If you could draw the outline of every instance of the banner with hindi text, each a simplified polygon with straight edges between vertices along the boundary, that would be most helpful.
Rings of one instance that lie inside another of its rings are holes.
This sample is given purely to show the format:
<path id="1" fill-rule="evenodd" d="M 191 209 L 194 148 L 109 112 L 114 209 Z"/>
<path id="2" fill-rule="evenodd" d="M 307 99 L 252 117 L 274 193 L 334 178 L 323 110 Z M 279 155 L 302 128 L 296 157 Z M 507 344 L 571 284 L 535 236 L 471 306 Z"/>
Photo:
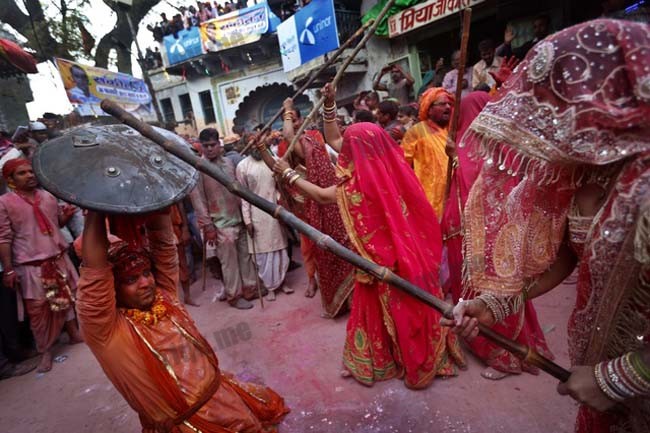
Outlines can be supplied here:
<path id="1" fill-rule="evenodd" d="M 108 116 L 100 107 L 101 100 L 106 99 L 114 101 L 132 114 L 144 121 L 156 121 L 156 116 L 149 91 L 143 79 L 139 79 L 127 74 L 114 72 L 104 69 L 81 64 L 62 59 L 56 58 L 56 64 L 60 74 L 69 100 L 81 116 Z"/>
<path id="2" fill-rule="evenodd" d="M 269 32 L 269 10 L 268 6 L 265 2 L 243 9 L 237 10 L 202 23 L 200 24 L 201 39 L 205 50 L 209 52 L 214 52 L 256 42 L 261 38 L 261 35 Z"/>

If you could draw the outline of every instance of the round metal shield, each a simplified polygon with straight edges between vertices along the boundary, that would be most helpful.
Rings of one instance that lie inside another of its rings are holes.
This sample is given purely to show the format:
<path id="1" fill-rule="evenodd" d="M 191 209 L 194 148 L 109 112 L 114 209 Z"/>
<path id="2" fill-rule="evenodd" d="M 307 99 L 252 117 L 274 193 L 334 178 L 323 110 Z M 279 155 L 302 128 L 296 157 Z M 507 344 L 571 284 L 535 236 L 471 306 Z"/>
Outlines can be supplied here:
<path id="1" fill-rule="evenodd" d="M 145 213 L 163 208 L 184 198 L 196 184 L 199 174 L 196 169 L 165 150 L 130 127 L 120 124 L 104 126 L 92 126 L 73 130 L 62 136 L 42 144 L 37 148 L 33 160 L 33 169 L 41 185 L 58 198 L 84 208 L 111 213 L 126 213 L 130 214 Z M 189 146 L 183 139 L 168 131 L 156 128 L 161 133 L 181 146 Z"/>

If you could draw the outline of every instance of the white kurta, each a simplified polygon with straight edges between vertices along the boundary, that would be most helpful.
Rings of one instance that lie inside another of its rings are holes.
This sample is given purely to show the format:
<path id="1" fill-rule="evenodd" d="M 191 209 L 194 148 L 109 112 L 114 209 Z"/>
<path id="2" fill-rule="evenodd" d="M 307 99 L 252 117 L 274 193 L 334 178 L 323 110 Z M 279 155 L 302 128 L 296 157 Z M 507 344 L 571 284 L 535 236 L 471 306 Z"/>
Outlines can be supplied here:
<path id="1" fill-rule="evenodd" d="M 256 254 L 271 252 L 286 249 L 288 245 L 286 233 L 280 223 L 273 217 L 242 199 L 242 213 L 245 224 L 253 223 L 255 236 L 255 250 Z M 276 203 L 279 197 L 279 193 L 272 172 L 263 161 L 257 161 L 249 155 L 236 167 L 236 177 L 241 184 L 266 200 Z M 253 246 L 250 236 L 248 236 L 248 251 L 253 254 Z"/>
<path id="2" fill-rule="evenodd" d="M 247 236 L 249 253 L 256 252 L 255 259 L 258 265 L 258 273 L 266 288 L 273 291 L 279 288 L 284 281 L 289 263 L 286 234 L 279 222 L 274 218 L 246 201 L 242 201 L 242 212 L 244 221 L 247 225 L 252 222 L 254 228 L 255 246 L 254 251 L 251 237 Z M 279 195 L 271 170 L 267 167 L 263 161 L 257 161 L 249 156 L 238 165 L 236 171 L 237 180 L 245 187 L 263 198 L 272 202 L 276 202 Z"/>

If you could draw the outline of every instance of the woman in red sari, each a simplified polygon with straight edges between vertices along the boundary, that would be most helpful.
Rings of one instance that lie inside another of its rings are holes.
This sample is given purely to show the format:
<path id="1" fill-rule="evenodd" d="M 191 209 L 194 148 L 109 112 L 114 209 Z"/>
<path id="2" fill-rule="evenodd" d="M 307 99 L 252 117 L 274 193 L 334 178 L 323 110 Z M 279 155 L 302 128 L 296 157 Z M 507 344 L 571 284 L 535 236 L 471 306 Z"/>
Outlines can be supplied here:
<path id="1" fill-rule="evenodd" d="M 444 243 L 447 248 L 449 271 L 448 288 L 447 292 L 451 292 L 453 299 L 456 303 L 461 296 L 462 264 L 463 260 L 462 255 L 463 226 L 462 215 L 469 191 L 479 173 L 483 161 L 470 157 L 470 146 L 456 148 L 457 163 L 452 175 L 450 182 L 449 196 L 445 205 L 441 223 Z M 460 113 L 457 134 L 458 140 L 462 137 L 468 127 L 485 106 L 490 99 L 488 92 L 475 91 L 462 98 L 460 105 Z"/>
<path id="2" fill-rule="evenodd" d="M 317 288 L 320 292 L 324 318 L 333 318 L 346 309 L 345 305 L 350 297 L 354 285 L 353 266 L 330 252 L 315 246 L 313 242 L 302 234 L 300 240 L 303 259 L 309 280 L 309 286 L 305 296 L 314 297 Z M 303 173 L 308 181 L 320 187 L 324 188 L 337 184 L 335 169 L 328 154 L 322 135 L 317 130 L 306 130 L 300 138 L 288 159 L 291 166 Z M 320 204 L 309 198 L 301 197 L 302 203 L 292 200 L 287 205 L 294 214 L 318 230 L 330 236 L 341 244 L 348 246 L 349 242 L 341 217 L 335 204 Z M 302 122 L 299 112 L 293 108 L 293 101 L 289 98 L 285 103 L 285 120 L 283 130 L 286 139 L 278 146 L 278 155 L 283 156 L 287 150 L 287 142 L 293 138 L 295 129 L 299 128 Z M 287 195 L 297 198 L 294 189 L 281 186 Z"/>
<path id="3" fill-rule="evenodd" d="M 390 269 L 397 274 L 438 297 L 442 297 L 439 281 L 439 268 L 442 246 L 440 229 L 434 212 L 413 172 L 407 164 L 401 149 L 384 130 L 374 124 L 358 123 L 346 129 L 337 165 L 338 185 L 327 188 L 320 188 L 299 177 L 282 162 L 276 163 L 274 170 L 314 200 L 321 203 L 337 203 L 353 246 L 360 255 Z M 357 271 L 350 318 L 348 322 L 344 354 L 344 366 L 360 384 L 371 385 L 376 381 L 400 377 L 409 388 L 425 388 L 438 376 L 451 376 L 457 374 L 456 365 L 464 366 L 463 356 L 454 335 L 438 325 L 439 313 L 406 294 L 367 274 Z"/>
<path id="4" fill-rule="evenodd" d="M 576 304 L 568 323 L 569 352 L 573 366 L 570 378 L 558 386 L 558 392 L 581 402 L 576 425 L 577 433 L 650 432 L 650 226 L 650 26 L 617 20 L 596 20 L 565 29 L 537 44 L 503 87 L 494 102 L 489 104 L 472 124 L 464 139 L 473 137 L 480 142 L 480 151 L 486 160 L 466 202 L 465 254 L 467 266 L 465 288 L 475 299 L 459 303 L 454 310 L 455 321 L 442 320 L 444 324 L 455 326 L 455 331 L 468 338 L 476 334 L 476 321 L 491 325 L 519 310 L 523 300 L 532 299 L 554 288 L 577 267 L 578 276 Z"/>
<path id="5" fill-rule="evenodd" d="M 445 206 L 442 224 L 443 237 L 447 249 L 449 272 L 449 283 L 453 301 L 458 303 L 462 292 L 463 242 L 464 220 L 462 216 L 469 192 L 479 174 L 483 161 L 472 157 L 473 143 L 469 140 L 456 148 L 457 164 L 452 176 L 449 197 Z M 485 379 L 500 380 L 510 374 L 519 374 L 523 371 L 538 375 L 538 370 L 483 337 L 477 337 L 467 342 L 472 352 L 486 363 L 487 367 L 481 374 Z M 547 357 L 552 358 L 539 323 L 532 301 L 527 301 L 521 311 L 508 317 L 501 323 L 495 326 L 496 331 L 522 344 L 528 345 Z M 461 138 L 472 122 L 483 109 L 490 99 L 489 93 L 476 91 L 469 94 L 461 100 L 458 132 L 457 137 Z"/>

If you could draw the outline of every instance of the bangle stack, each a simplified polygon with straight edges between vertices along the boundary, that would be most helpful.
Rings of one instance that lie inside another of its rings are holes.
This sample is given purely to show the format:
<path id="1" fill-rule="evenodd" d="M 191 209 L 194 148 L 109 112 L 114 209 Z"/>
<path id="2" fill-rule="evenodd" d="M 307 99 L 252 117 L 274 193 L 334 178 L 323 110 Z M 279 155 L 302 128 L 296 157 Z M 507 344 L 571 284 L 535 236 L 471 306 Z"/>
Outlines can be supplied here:
<path id="1" fill-rule="evenodd" d="M 502 297 L 498 297 L 492 294 L 484 293 L 475 298 L 483 301 L 494 317 L 496 323 L 499 323 L 509 316 L 518 312 L 524 304 L 524 295 L 522 294 L 516 296 Z"/>
<path id="2" fill-rule="evenodd" d="M 632 398 L 646 396 L 650 395 L 650 367 L 645 364 L 637 352 L 631 352 L 609 361 L 605 361 L 594 366 L 594 374 L 599 387 L 605 395 L 612 400 L 619 402 Z"/>
<path id="3" fill-rule="evenodd" d="M 327 123 L 332 123 L 337 121 L 337 106 L 335 102 L 331 105 L 329 106 L 324 104 L 323 109 L 323 121 Z"/>
<path id="4" fill-rule="evenodd" d="M 291 110 L 289 111 L 285 111 L 283 117 L 283 118 L 286 122 L 287 120 L 292 121 L 295 119 L 295 112 Z"/>
<path id="5" fill-rule="evenodd" d="M 300 174 L 293 169 L 289 168 L 288 168 L 283 171 L 283 172 L 281 176 L 282 180 L 290 185 L 292 185 L 301 177 Z"/>
<path id="6" fill-rule="evenodd" d="M 495 296 L 491 294 L 484 293 L 480 295 L 475 298 L 484 302 L 487 307 L 491 312 L 494 318 L 496 323 L 500 323 L 510 314 L 508 304 L 504 302 Z"/>

